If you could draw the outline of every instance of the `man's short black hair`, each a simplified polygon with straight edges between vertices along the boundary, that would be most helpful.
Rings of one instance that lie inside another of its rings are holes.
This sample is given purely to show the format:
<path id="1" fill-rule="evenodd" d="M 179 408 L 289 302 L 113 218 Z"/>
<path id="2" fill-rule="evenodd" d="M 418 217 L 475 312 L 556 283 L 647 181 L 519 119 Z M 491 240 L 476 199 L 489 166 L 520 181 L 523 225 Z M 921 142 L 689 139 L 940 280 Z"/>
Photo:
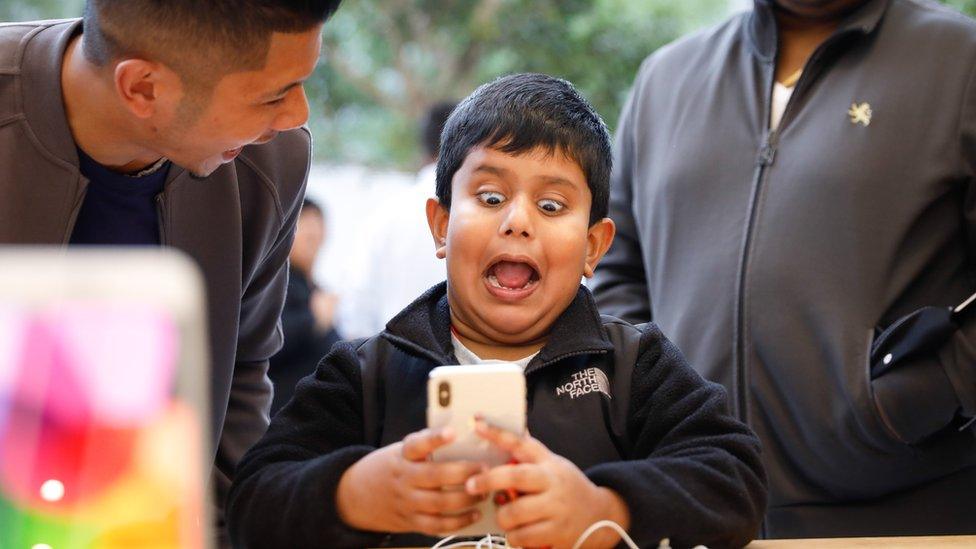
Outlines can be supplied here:
<path id="1" fill-rule="evenodd" d="M 592 197 L 590 225 L 607 216 L 608 210 L 610 173 L 612 164 L 611 139 L 604 121 L 574 87 L 565 80 L 541 74 L 517 74 L 502 77 L 481 86 L 459 104 L 448 120 L 441 136 L 441 152 L 437 165 L 436 194 L 440 203 L 450 209 L 452 179 L 473 147 L 484 146 L 510 154 L 526 153 L 540 147 L 552 154 L 560 152 L 578 163 L 586 178 Z"/>
<path id="2" fill-rule="evenodd" d="M 440 140 L 441 134 L 448 118 L 457 105 L 457 101 L 443 101 L 432 105 L 428 110 L 422 122 L 422 137 L 426 153 L 432 159 L 438 159 L 440 151 Z"/>
<path id="3" fill-rule="evenodd" d="M 140 57 L 163 63 L 172 68 L 192 85 L 205 89 L 225 74 L 264 68 L 273 32 L 294 33 L 307 31 L 329 18 L 339 6 L 340 0 L 86 0 L 83 19 L 83 42 L 86 58 L 99 67 L 127 57 Z"/>

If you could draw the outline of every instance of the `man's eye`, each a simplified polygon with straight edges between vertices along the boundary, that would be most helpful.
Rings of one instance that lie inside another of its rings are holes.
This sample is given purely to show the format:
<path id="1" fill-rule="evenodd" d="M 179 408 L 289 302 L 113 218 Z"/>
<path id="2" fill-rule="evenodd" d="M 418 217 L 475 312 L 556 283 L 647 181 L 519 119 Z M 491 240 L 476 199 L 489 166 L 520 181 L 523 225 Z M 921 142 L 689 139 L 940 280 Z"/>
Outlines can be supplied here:
<path id="1" fill-rule="evenodd" d="M 494 206 L 502 204 L 505 200 L 505 196 L 500 193 L 491 191 L 486 191 L 478 194 L 478 198 L 483 204 Z"/>
<path id="2" fill-rule="evenodd" d="M 544 211 L 548 213 L 558 213 L 562 211 L 565 207 L 565 205 L 555 200 L 551 199 L 543 199 L 538 202 L 538 206 Z"/>
<path id="3" fill-rule="evenodd" d="M 266 107 L 267 106 L 275 106 L 280 104 L 284 102 L 285 99 L 286 98 L 282 97 L 280 98 L 265 102 Z"/>

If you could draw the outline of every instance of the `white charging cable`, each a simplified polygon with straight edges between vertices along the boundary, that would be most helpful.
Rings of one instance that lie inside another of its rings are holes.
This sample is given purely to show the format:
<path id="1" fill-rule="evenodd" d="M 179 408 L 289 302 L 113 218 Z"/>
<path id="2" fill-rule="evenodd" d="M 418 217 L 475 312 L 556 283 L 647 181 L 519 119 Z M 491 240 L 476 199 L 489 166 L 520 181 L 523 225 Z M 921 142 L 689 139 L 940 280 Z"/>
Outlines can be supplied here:
<path id="1" fill-rule="evenodd" d="M 463 548 L 486 549 L 516 549 L 509 545 L 505 537 L 496 535 L 489 535 L 476 541 L 463 541 L 447 544 L 458 537 L 450 536 L 439 541 L 430 549 L 458 549 Z M 580 549 L 585 541 L 594 533 L 603 528 L 612 528 L 630 549 L 640 549 L 619 524 L 609 520 L 601 520 L 588 527 L 580 536 L 574 544 L 573 549 Z M 660 542 L 659 549 L 670 549 L 669 541 L 666 537 Z"/>
<path id="2" fill-rule="evenodd" d="M 610 528 L 614 530 L 631 549 L 640 549 L 628 535 L 626 531 L 618 524 L 609 520 L 601 520 L 589 526 L 577 540 L 572 549 L 580 549 L 585 541 L 595 532 L 603 528 Z M 667 538 L 661 542 L 667 543 Z"/>

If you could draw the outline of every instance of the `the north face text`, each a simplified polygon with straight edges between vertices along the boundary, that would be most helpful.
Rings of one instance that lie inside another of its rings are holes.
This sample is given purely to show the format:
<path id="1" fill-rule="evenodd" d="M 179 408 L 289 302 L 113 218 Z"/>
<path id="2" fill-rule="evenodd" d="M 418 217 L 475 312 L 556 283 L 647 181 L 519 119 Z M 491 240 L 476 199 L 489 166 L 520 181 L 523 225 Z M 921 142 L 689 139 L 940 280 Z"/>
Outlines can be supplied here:
<path id="1" fill-rule="evenodd" d="M 573 399 L 594 392 L 600 392 L 612 398 L 609 391 L 609 382 L 605 373 L 598 368 L 593 367 L 572 374 L 570 381 L 556 388 L 556 396 L 561 396 L 567 394 Z"/>

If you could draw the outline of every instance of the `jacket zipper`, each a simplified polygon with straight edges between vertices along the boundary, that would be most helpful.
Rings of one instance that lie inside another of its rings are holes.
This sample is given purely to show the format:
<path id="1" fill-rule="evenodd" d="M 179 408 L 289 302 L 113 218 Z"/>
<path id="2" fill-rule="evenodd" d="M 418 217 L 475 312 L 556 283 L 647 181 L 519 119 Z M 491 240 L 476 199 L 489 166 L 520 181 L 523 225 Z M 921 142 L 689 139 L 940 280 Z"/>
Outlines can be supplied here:
<path id="1" fill-rule="evenodd" d="M 565 353 L 546 361 L 546 362 L 540 364 L 534 368 L 526 368 L 526 375 L 542 369 L 553 364 L 571 357 L 590 354 L 603 355 L 609 352 L 605 349 L 585 349 L 572 352 Z"/>
<path id="2" fill-rule="evenodd" d="M 827 39 L 816 48 L 805 63 L 800 79 L 789 99 L 776 129 L 767 129 L 757 155 L 757 165 L 749 203 L 746 229 L 738 273 L 735 322 L 734 361 L 733 375 L 736 393 L 735 397 L 736 417 L 749 425 L 748 393 L 749 379 L 745 353 L 745 328 L 746 324 L 745 297 L 748 263 L 750 258 L 759 201 L 766 169 L 774 163 L 777 151 L 778 135 L 791 120 L 799 94 L 804 92 L 812 78 L 816 76 L 815 69 L 826 50 L 848 33 L 845 32 Z M 772 67 L 767 85 L 766 101 L 763 107 L 762 127 L 769 128 L 772 99 L 772 92 L 775 82 L 775 61 Z"/>
<path id="3" fill-rule="evenodd" d="M 758 201 L 761 193 L 763 178 L 766 168 L 774 162 L 776 150 L 774 143 L 775 131 L 770 131 L 764 138 L 757 155 L 757 165 L 750 198 L 746 229 L 738 273 L 735 330 L 736 335 L 734 361 L 735 367 L 733 371 L 736 391 L 735 408 L 736 418 L 749 425 L 748 400 L 748 373 L 745 362 L 745 293 L 748 262 L 750 258 L 758 207 Z"/>

